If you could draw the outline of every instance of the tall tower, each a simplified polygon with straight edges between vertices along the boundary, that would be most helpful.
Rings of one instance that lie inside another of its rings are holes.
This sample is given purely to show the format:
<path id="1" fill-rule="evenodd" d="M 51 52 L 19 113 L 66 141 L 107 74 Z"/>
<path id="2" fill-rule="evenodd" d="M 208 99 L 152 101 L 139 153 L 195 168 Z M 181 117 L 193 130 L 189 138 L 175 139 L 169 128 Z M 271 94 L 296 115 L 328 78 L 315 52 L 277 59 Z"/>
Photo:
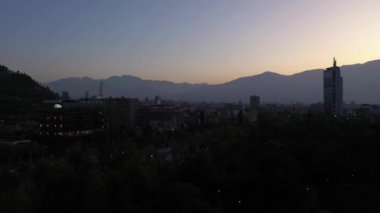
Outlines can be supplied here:
<path id="1" fill-rule="evenodd" d="M 341 76 L 340 68 L 337 65 L 335 58 L 334 57 L 333 66 L 329 68 L 327 68 L 324 72 L 324 109 L 326 114 L 329 115 L 342 115 L 343 113 L 343 79 Z"/>
<path id="2" fill-rule="evenodd" d="M 88 100 L 89 98 L 89 91 L 85 91 L 85 99 Z"/>
<path id="3" fill-rule="evenodd" d="M 99 87 L 99 97 L 102 97 L 103 95 L 103 82 L 101 79 Z"/>
<path id="4" fill-rule="evenodd" d="M 260 97 L 258 96 L 253 95 L 251 96 L 250 97 L 250 109 L 253 110 L 258 110 L 260 106 Z"/>

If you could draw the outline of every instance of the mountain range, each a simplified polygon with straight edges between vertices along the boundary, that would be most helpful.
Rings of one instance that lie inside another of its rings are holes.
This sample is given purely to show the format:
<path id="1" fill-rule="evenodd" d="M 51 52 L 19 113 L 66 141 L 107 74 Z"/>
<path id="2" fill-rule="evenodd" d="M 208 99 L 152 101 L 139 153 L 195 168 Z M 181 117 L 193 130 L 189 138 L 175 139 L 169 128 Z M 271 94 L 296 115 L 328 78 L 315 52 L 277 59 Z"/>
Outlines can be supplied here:
<path id="1" fill-rule="evenodd" d="M 107 96 L 120 97 L 118 96 L 133 97 L 143 99 L 146 97 L 153 98 L 156 94 L 165 99 L 181 100 L 198 102 L 202 101 L 215 102 L 235 102 L 240 100 L 247 103 L 250 95 L 259 95 L 262 101 L 268 103 L 290 103 L 295 102 L 310 103 L 323 102 L 323 69 L 316 69 L 301 72 L 291 75 L 283 75 L 269 71 L 256 75 L 240 78 L 221 84 L 202 84 L 176 83 L 168 81 L 146 80 L 131 75 L 113 76 L 106 79 L 93 79 L 88 77 L 76 78 L 68 78 L 50 82 L 45 85 L 56 92 L 68 91 L 73 98 L 84 97 L 85 91 L 98 96 L 100 80 L 104 82 L 104 89 L 103 96 Z M 344 83 L 344 98 L 345 102 L 370 103 L 379 104 L 380 100 L 380 60 L 376 60 L 360 64 L 349 65 L 341 66 L 341 71 Z"/>

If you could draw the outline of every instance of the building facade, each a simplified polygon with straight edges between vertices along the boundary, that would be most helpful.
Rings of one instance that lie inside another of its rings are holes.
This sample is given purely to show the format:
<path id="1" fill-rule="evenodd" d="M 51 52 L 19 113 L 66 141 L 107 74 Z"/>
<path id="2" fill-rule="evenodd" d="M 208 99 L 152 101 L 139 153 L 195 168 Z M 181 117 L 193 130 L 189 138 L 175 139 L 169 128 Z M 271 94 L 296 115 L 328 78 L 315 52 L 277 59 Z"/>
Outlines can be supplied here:
<path id="1" fill-rule="evenodd" d="M 138 110 L 139 106 L 139 100 L 135 98 L 125 98 L 123 97 L 121 98 L 104 99 L 105 106 L 106 120 L 106 127 L 107 129 L 116 130 L 122 130 L 131 128 L 135 126 L 136 122 L 136 114 Z"/>
<path id="2" fill-rule="evenodd" d="M 41 136 L 79 136 L 88 135 L 105 130 L 113 132 L 118 132 L 135 127 L 136 115 L 138 109 L 139 103 L 138 99 L 130 98 L 110 98 L 108 99 L 92 99 L 70 100 L 62 100 L 44 101 L 41 106 L 40 133 Z"/>
<path id="3" fill-rule="evenodd" d="M 185 116 L 184 109 L 181 107 L 161 106 L 150 106 L 148 107 L 143 107 L 139 109 L 139 115 L 140 125 L 143 126 L 149 126 L 153 129 L 161 131 L 168 131 L 177 129 L 181 127 L 181 126 L 184 122 L 184 114 Z"/>
<path id="4" fill-rule="evenodd" d="M 58 100 L 56 101 L 45 101 L 42 105 L 41 109 L 40 132 L 40 136 L 80 136 L 92 134 L 101 131 L 105 128 L 104 115 L 103 103 L 98 101 L 86 101 L 64 100 Z"/>
<path id="5" fill-rule="evenodd" d="M 250 109 L 253 110 L 258 110 L 260 106 L 260 97 L 258 96 L 253 95 L 251 96 L 250 97 Z"/>
<path id="6" fill-rule="evenodd" d="M 258 96 L 253 95 L 251 96 L 250 97 L 250 107 L 248 115 L 248 119 L 250 123 L 252 123 L 257 122 L 258 118 L 258 116 L 260 105 L 260 97 Z"/>

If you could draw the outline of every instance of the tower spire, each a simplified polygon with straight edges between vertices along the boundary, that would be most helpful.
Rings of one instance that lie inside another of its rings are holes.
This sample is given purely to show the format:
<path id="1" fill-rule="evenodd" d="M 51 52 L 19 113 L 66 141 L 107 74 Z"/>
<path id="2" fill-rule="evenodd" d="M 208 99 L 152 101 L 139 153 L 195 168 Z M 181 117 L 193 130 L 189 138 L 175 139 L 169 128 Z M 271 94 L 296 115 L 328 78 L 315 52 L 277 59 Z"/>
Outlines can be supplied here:
<path id="1" fill-rule="evenodd" d="M 333 59 L 333 67 L 336 67 L 337 63 L 335 57 Z"/>

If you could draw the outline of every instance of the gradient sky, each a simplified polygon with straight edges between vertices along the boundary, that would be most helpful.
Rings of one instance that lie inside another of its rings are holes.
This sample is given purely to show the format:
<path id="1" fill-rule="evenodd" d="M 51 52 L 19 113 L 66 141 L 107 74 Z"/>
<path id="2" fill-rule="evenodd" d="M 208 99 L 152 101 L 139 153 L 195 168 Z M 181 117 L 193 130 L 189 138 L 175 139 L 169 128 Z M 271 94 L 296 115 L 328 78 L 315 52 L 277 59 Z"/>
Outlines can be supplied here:
<path id="1" fill-rule="evenodd" d="M 195 82 L 220 83 L 244 76 L 249 76 L 269 70 L 284 74 L 290 74 L 309 69 L 331 67 L 333 56 L 337 57 L 339 65 L 359 63 L 380 58 L 380 1 L 376 0 L 133 0 L 4 0 L 0 0 L 0 62 L 13 70 L 19 70 L 42 82 L 73 76 L 82 77 L 104 78 L 109 76 L 130 74 L 147 79 L 171 80 L 177 82 Z"/>

